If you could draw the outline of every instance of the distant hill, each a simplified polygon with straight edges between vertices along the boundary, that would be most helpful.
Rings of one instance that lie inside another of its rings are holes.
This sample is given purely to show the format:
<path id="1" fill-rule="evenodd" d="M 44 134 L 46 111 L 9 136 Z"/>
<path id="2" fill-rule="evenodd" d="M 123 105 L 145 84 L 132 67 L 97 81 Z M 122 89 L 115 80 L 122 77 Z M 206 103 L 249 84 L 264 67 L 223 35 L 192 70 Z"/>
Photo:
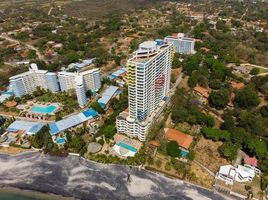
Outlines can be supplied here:
<path id="1" fill-rule="evenodd" d="M 70 3 L 66 4 L 65 3 L 64 10 L 68 15 L 68 13 L 72 16 L 90 18 L 96 18 L 101 16 L 105 16 L 105 15 L 115 11 L 120 12 L 127 12 L 128 10 L 146 6 L 148 6 L 160 1 L 161 0 L 84 0 L 80 1 L 73 1 Z"/>

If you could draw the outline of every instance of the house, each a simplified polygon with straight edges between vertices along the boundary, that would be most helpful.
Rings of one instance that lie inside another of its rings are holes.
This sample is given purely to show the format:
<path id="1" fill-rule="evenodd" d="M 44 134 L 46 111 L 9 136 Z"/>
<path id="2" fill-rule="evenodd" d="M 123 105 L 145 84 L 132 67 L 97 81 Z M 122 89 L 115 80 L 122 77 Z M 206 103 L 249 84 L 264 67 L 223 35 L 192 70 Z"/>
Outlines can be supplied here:
<path id="1" fill-rule="evenodd" d="M 232 185 L 234 181 L 241 182 L 239 183 L 251 182 L 255 176 L 255 171 L 252 169 L 245 166 L 239 165 L 235 168 L 234 166 L 230 165 L 223 165 L 225 166 L 221 166 L 218 173 L 217 172 L 216 178 L 217 178 L 223 181 L 227 184 L 228 184 Z"/>
<path id="2" fill-rule="evenodd" d="M 193 137 L 189 135 L 185 134 L 180 131 L 173 129 L 169 128 L 165 128 L 165 131 L 164 138 L 168 140 L 169 141 L 176 141 L 179 147 L 185 150 L 188 150 L 193 141 Z"/>
<path id="3" fill-rule="evenodd" d="M 227 184 L 231 184 L 232 185 L 235 178 L 236 171 L 234 167 L 231 165 L 224 165 L 226 166 L 221 166 L 219 172 L 217 174 L 217 178 L 223 181 Z"/>
<path id="4" fill-rule="evenodd" d="M 256 157 L 250 157 L 246 155 L 244 158 L 244 166 L 254 170 L 255 172 L 255 174 L 259 175 L 261 172 L 260 168 L 259 170 L 258 167 L 258 159 L 257 161 Z"/>
<path id="5" fill-rule="evenodd" d="M 232 88 L 236 90 L 240 90 L 244 88 L 245 86 L 245 84 L 241 82 L 238 83 L 234 81 L 231 81 L 229 82 Z"/>
<path id="6" fill-rule="evenodd" d="M 197 86 L 193 88 L 193 92 L 200 97 L 200 98 L 203 103 L 206 103 L 208 99 L 209 95 L 209 90 L 206 88 L 199 86 Z"/>
<path id="7" fill-rule="evenodd" d="M 240 165 L 238 165 L 236 169 L 236 175 L 235 180 L 242 183 L 243 182 L 251 182 L 253 179 L 255 175 L 255 174 L 254 170 L 244 166 Z"/>

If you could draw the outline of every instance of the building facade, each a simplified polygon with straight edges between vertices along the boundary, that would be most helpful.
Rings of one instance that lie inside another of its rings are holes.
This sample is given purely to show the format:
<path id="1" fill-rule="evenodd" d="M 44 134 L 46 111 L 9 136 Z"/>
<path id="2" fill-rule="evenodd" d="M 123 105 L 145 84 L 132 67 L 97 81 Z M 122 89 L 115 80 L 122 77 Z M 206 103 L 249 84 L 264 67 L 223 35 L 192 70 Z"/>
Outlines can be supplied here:
<path id="1" fill-rule="evenodd" d="M 86 91 L 90 90 L 94 92 L 98 91 L 101 87 L 101 79 L 100 70 L 98 69 L 91 69 L 93 70 L 88 70 L 80 73 L 68 72 L 63 71 L 58 73 L 58 77 L 61 90 L 62 91 L 67 91 L 71 89 L 75 89 L 77 97 L 79 104 L 81 107 L 85 106 L 87 102 L 86 99 Z"/>
<path id="2" fill-rule="evenodd" d="M 175 52 L 177 52 L 181 54 L 194 54 L 195 51 L 194 50 L 195 40 L 192 38 L 188 38 L 183 36 L 185 35 L 182 33 L 177 33 L 179 34 L 174 34 L 171 36 L 169 36 L 165 37 L 164 41 L 168 43 L 173 43 L 175 47 Z"/>
<path id="3" fill-rule="evenodd" d="M 86 91 L 90 90 L 94 92 L 98 91 L 101 87 L 101 77 L 99 69 L 95 69 L 89 70 L 79 73 L 67 72 L 63 71 L 58 73 L 49 72 L 46 70 L 39 70 L 36 64 L 30 64 L 29 71 L 12 77 L 10 77 L 10 84 L 14 93 L 16 97 L 21 97 L 27 94 L 32 94 L 38 87 L 49 90 L 52 92 L 67 91 L 71 89 L 75 90 L 79 104 L 81 107 L 85 106 L 87 102 L 86 97 Z"/>
<path id="4" fill-rule="evenodd" d="M 47 71 L 48 70 L 39 70 L 36 64 L 31 64 L 29 68 L 29 71 L 12 77 L 10 77 L 10 83 L 15 94 L 15 96 L 20 97 L 27 94 L 32 94 L 37 88 L 38 87 L 49 90 L 53 92 L 57 92 L 59 91 L 59 87 L 56 73 L 52 73 Z"/>
<path id="5" fill-rule="evenodd" d="M 151 124 L 162 109 L 169 95 L 170 80 L 171 72 L 171 65 L 174 51 L 173 50 L 173 43 L 168 44 L 160 40 L 155 41 L 147 41 L 139 45 L 139 48 L 127 62 L 128 84 L 129 106 L 128 115 L 125 111 L 117 117 L 116 125 L 118 132 L 127 134 L 131 137 L 137 137 L 139 140 L 144 141 L 146 137 L 149 128 Z"/>

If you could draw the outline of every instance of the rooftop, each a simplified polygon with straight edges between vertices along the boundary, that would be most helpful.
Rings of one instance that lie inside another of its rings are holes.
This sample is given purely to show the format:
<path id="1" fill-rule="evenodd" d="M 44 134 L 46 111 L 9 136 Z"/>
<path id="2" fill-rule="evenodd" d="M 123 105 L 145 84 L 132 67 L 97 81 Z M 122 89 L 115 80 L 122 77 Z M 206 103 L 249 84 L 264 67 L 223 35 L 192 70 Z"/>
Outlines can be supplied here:
<path id="1" fill-rule="evenodd" d="M 245 84 L 241 82 L 238 83 L 234 81 L 230 81 L 231 86 L 233 89 L 240 90 L 244 88 L 245 86 Z"/>
<path id="2" fill-rule="evenodd" d="M 22 133 L 22 131 L 27 134 L 30 135 L 37 133 L 37 132 L 46 124 L 37 122 L 21 121 L 14 121 L 7 129 L 7 131 L 12 132 L 18 132 Z"/>
<path id="3" fill-rule="evenodd" d="M 207 98 L 209 97 L 209 90 L 206 88 L 199 86 L 197 86 L 193 88 L 194 91 L 198 93 Z"/>
<path id="4" fill-rule="evenodd" d="M 193 137 L 189 135 L 183 133 L 177 130 L 169 128 L 167 128 L 165 129 L 165 133 L 164 137 L 168 140 L 170 141 L 172 140 L 176 141 L 179 146 L 185 148 L 185 149 L 189 149 L 190 146 L 193 140 Z"/>
<path id="5" fill-rule="evenodd" d="M 256 157 L 253 157 L 245 156 L 244 160 L 244 164 L 246 164 L 256 167 L 258 166 L 258 159 L 257 161 Z"/>
<path id="6" fill-rule="evenodd" d="M 15 101 L 8 101 L 6 102 L 5 102 L 4 106 L 5 104 L 5 106 L 10 108 L 11 107 L 16 107 L 17 106 L 17 102 Z"/>
<path id="7" fill-rule="evenodd" d="M 56 122 L 50 123 L 49 125 L 50 129 L 50 133 L 51 135 L 55 135 L 67 129 L 78 125 L 90 119 L 96 118 L 98 115 L 98 113 L 93 109 L 91 108 L 86 111 L 83 112 L 76 115 L 74 115 Z"/>
<path id="8" fill-rule="evenodd" d="M 102 96 L 98 101 L 98 102 L 102 108 L 104 108 L 110 100 L 116 93 L 119 88 L 115 86 L 110 86 L 110 87 L 106 89 L 104 93 L 103 92 Z"/>

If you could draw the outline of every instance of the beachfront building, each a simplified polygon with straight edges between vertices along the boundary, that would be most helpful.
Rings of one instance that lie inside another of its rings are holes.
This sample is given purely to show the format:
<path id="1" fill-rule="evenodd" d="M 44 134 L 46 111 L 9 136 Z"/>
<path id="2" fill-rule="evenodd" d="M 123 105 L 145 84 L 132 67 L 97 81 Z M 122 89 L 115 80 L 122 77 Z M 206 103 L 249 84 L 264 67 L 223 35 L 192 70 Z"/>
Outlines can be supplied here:
<path id="1" fill-rule="evenodd" d="M 236 181 L 240 183 L 252 182 L 253 178 L 255 177 L 255 173 L 254 170 L 244 166 L 240 165 L 239 165 L 236 167 L 235 167 L 231 165 L 223 165 L 225 166 L 221 166 L 218 173 L 217 172 L 216 178 L 225 182 L 225 184 L 228 184 L 233 185 L 234 181 Z"/>
<path id="2" fill-rule="evenodd" d="M 85 122 L 90 121 L 96 121 L 94 120 L 98 118 L 98 113 L 93 109 L 91 108 L 87 110 L 78 114 L 68 117 L 56 122 L 49 123 L 50 133 L 53 137 L 54 136 L 66 130 L 79 125 Z"/>
<path id="3" fill-rule="evenodd" d="M 85 85 L 83 83 L 83 77 L 81 75 L 77 75 L 76 78 L 75 83 L 76 81 L 76 93 L 78 102 L 81 107 L 85 106 L 87 102 L 86 93 Z"/>
<path id="4" fill-rule="evenodd" d="M 79 104 L 81 107 L 85 106 L 86 102 L 87 102 L 86 97 L 86 91 L 90 90 L 94 92 L 98 91 L 101 87 L 101 81 L 100 70 L 98 69 L 91 69 L 93 70 L 88 70 L 80 73 L 68 72 L 63 71 L 58 73 L 58 76 L 61 90 L 63 91 L 67 91 L 73 89 L 75 89 L 77 97 Z"/>
<path id="5" fill-rule="evenodd" d="M 192 38 L 188 38 L 184 36 L 184 33 L 173 33 L 172 36 L 169 36 L 165 37 L 164 41 L 168 43 L 173 43 L 175 47 L 175 52 L 177 52 L 181 54 L 193 54 L 194 52 L 194 48 L 195 40 Z"/>
<path id="6" fill-rule="evenodd" d="M 38 87 L 49 90 L 52 92 L 57 92 L 59 91 L 59 87 L 56 73 L 52 73 L 47 71 L 48 70 L 39 70 L 36 64 L 31 64 L 28 72 L 22 73 L 18 75 L 10 77 L 10 84 L 14 92 L 15 96 L 20 97 L 27 94 L 32 94 L 37 88 Z"/>
<path id="7" fill-rule="evenodd" d="M 128 89 L 129 99 L 129 109 L 121 113 L 117 118 L 116 123 L 117 129 L 119 133 L 124 133 L 131 137 L 137 137 L 140 141 L 145 141 L 148 130 L 155 118 L 158 117 L 167 101 L 169 94 L 171 67 L 173 52 L 173 44 L 164 43 L 161 39 L 156 41 L 147 41 L 140 44 L 138 49 L 127 62 Z"/>

